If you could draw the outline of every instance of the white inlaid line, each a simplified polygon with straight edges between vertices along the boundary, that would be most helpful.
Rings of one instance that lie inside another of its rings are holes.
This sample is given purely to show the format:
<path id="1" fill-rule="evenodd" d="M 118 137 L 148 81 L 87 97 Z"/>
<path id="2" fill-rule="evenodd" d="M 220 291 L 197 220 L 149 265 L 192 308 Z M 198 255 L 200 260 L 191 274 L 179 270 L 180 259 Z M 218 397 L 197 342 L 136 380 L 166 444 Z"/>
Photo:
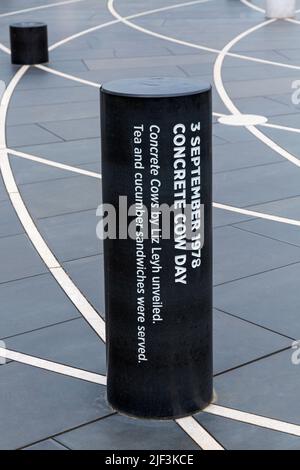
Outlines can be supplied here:
<path id="1" fill-rule="evenodd" d="M 62 2 L 58 2 L 46 5 L 42 5 L 35 7 L 33 7 L 16 11 L 4 13 L 0 14 L 0 18 L 14 16 L 14 15 L 18 15 L 24 13 L 40 10 L 59 6 L 67 5 L 81 2 L 86 0 L 67 0 Z"/>
<path id="2" fill-rule="evenodd" d="M 231 212 L 237 213 L 253 217 L 267 220 L 281 223 L 300 227 L 300 221 L 288 218 L 285 218 L 277 216 L 259 212 L 240 208 L 235 207 L 218 203 L 213 203 L 213 207 L 219 209 L 225 210 Z"/>
<path id="3" fill-rule="evenodd" d="M 81 84 L 94 87 L 99 89 L 101 86 L 101 84 L 80 78 L 73 75 L 72 75 L 59 71 L 48 66 L 40 65 L 35 65 L 35 68 L 39 69 L 57 76 L 77 82 L 81 83 Z"/>
<path id="4" fill-rule="evenodd" d="M 282 421 L 253 414 L 237 410 L 216 405 L 211 405 L 203 411 L 210 414 L 222 417 L 249 424 L 268 429 L 300 437 L 300 426 Z"/>
<path id="5" fill-rule="evenodd" d="M 92 172 L 75 167 L 48 160 L 29 154 L 11 149 L 5 149 L 8 153 L 18 157 L 64 170 L 78 174 L 98 179 L 102 179 L 101 173 Z M 250 216 L 267 220 L 296 226 L 300 226 L 300 221 L 264 213 L 223 204 L 214 202 L 213 207 L 218 209 Z M 57 260 L 51 257 L 50 251 L 47 260 L 47 265 L 52 269 L 61 268 Z M 18 191 L 13 185 L 11 194 L 15 200 L 19 199 Z M 30 220 L 29 220 L 24 223 L 30 224 Z M 53 275 L 55 275 L 55 271 L 52 271 Z M 38 237 L 37 233 L 35 237 Z"/>
<path id="6" fill-rule="evenodd" d="M 143 33 L 169 42 L 204 51 L 218 54 L 223 51 L 221 51 L 218 49 L 205 46 L 182 40 L 158 33 L 140 26 L 134 23 L 129 20 L 144 16 L 145 16 L 154 12 L 152 11 L 126 17 L 122 17 L 116 10 L 114 6 L 114 0 L 108 0 L 108 8 L 112 15 L 117 19 L 115 23 L 121 22 L 131 28 Z M 300 70 L 300 66 L 290 64 L 267 60 L 245 55 L 234 53 L 228 51 L 226 54 L 227 56 L 252 62 L 275 66 L 286 68 L 294 70 Z M 187 4 L 181 4 L 176 7 L 182 6 L 181 7 Z M 170 7 L 166 7 L 165 10 L 170 9 Z M 270 22 L 277 21 L 275 20 L 270 20 Z M 162 9 L 158 9 L 157 11 L 162 11 Z"/>
<path id="7" fill-rule="evenodd" d="M 225 89 L 222 77 L 222 67 L 226 56 L 233 46 L 237 44 L 241 40 L 250 34 L 276 21 L 277 20 L 271 19 L 257 25 L 249 29 L 232 40 L 226 45 L 218 56 L 214 68 L 214 79 L 216 88 L 220 97 L 225 105 L 233 115 L 242 115 L 239 110 L 234 104 Z M 300 160 L 283 148 L 277 144 L 254 126 L 250 125 L 251 126 L 245 126 L 247 130 L 278 154 L 298 167 L 300 167 Z"/>
<path id="8" fill-rule="evenodd" d="M 72 172 L 86 176 L 92 177 L 98 179 L 102 178 L 101 174 L 87 170 L 64 164 L 39 157 L 26 153 L 12 149 L 7 148 L 6 151 L 11 155 L 24 159 L 37 162 L 45 165 Z"/>
<path id="9" fill-rule="evenodd" d="M 211 451 L 223 451 L 224 449 L 205 429 L 201 426 L 195 418 L 191 417 L 187 417 L 185 418 L 177 419 L 176 422 L 196 443 L 201 449 Z"/>
<path id="10" fill-rule="evenodd" d="M 247 6 L 254 10 L 259 12 L 261 13 L 265 13 L 265 10 L 262 8 L 258 6 L 247 0 L 240 0 L 241 2 L 242 3 Z"/>
<path id="11" fill-rule="evenodd" d="M 101 317 L 78 289 L 67 274 L 63 269 L 39 232 L 24 203 L 17 186 L 10 166 L 8 154 L 6 147 L 6 140 L 5 129 L 8 106 L 12 95 L 15 88 L 28 69 L 28 65 L 20 68 L 11 81 L 2 97 L 0 109 L 0 167 L 4 183 L 14 208 L 26 232 L 39 255 L 59 284 L 82 315 L 103 341 L 105 341 L 105 323 Z"/>
<path id="12" fill-rule="evenodd" d="M 90 372 L 80 369 L 68 366 L 63 364 L 50 361 L 18 352 L 4 348 L 0 347 L 0 356 L 4 358 L 12 360 L 17 362 L 35 367 L 41 369 L 53 372 L 59 374 L 83 380 L 93 383 L 104 385 L 106 385 L 106 376 Z"/>

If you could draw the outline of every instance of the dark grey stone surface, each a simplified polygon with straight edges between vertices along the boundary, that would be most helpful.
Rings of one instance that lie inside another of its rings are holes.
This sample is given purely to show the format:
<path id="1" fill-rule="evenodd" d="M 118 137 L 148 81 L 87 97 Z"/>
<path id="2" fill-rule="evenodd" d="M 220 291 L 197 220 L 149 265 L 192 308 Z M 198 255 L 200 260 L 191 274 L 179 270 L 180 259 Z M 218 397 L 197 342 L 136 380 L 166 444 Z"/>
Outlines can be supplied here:
<path id="1" fill-rule="evenodd" d="M 95 256 L 64 263 L 64 268 L 72 279 L 89 301 L 103 317 L 105 313 L 104 288 L 104 266 L 103 255 L 99 256 Z"/>
<path id="2" fill-rule="evenodd" d="M 0 218 L 1 222 L 0 227 L 0 237 L 4 237 L 12 235 L 16 235 L 25 232 L 10 202 L 8 201 L 0 201 Z"/>
<path id="3" fill-rule="evenodd" d="M 0 449 L 5 450 L 21 448 L 54 435 L 84 424 L 112 413 L 106 402 L 104 387 L 90 383 L 23 365 L 14 362 L 0 368 L 1 394 Z"/>
<path id="4" fill-rule="evenodd" d="M 96 255 L 103 251 L 102 242 L 97 238 L 96 229 L 99 220 L 96 216 L 96 210 L 82 211 L 39 220 L 38 226 L 43 236 L 52 250 L 56 253 L 59 261 L 63 262 Z"/>
<path id="5" fill-rule="evenodd" d="M 28 124 L 30 125 L 11 126 L 7 126 L 7 143 L 9 147 L 19 147 L 28 145 L 32 145 L 33 141 L 36 144 L 50 144 L 56 142 L 63 141 L 60 137 L 42 128 L 36 124 Z"/>
<path id="6" fill-rule="evenodd" d="M 90 371 L 105 375 L 106 373 L 106 367 L 105 346 L 98 336 L 87 323 L 85 320 L 80 318 L 29 333 L 17 336 L 6 340 L 6 346 L 10 349 L 34 356 L 68 365 L 73 367 Z"/>
<path id="7" fill-rule="evenodd" d="M 233 368 L 238 367 L 246 363 L 275 352 L 282 349 L 290 347 L 291 343 L 290 340 L 245 321 L 243 322 L 239 319 L 216 310 L 214 312 L 214 374 L 218 374 Z"/>
<path id="8" fill-rule="evenodd" d="M 44 273 L 48 270 L 34 249 L 27 236 L 23 234 L 9 237 L 0 238 L 0 257 L 1 261 L 0 270 L 0 284 L 5 282 L 32 276 Z"/>
<path id="9" fill-rule="evenodd" d="M 299 247 L 293 246 L 274 240 L 268 239 L 259 235 L 246 232 L 233 227 L 221 227 L 216 229 L 214 237 L 215 241 L 214 266 L 214 283 L 217 285 L 271 270 L 280 267 L 295 263 L 300 261 L 300 251 Z"/>
<path id="10" fill-rule="evenodd" d="M 46 274 L 0 285 L 1 310 L 0 321 L 0 330 L 1 338 L 10 337 L 34 330 L 40 329 L 56 323 L 60 323 L 71 319 L 78 318 L 80 314 L 64 293 L 50 274 Z"/>
<path id="11" fill-rule="evenodd" d="M 58 442 L 62 443 L 71 449 L 104 450 L 177 450 L 196 450 L 200 448 L 184 433 L 175 422 L 169 421 L 159 421 L 137 420 L 123 416 L 115 415 L 97 422 L 57 437 Z"/>
<path id="12" fill-rule="evenodd" d="M 218 404 L 243 411 L 296 424 L 300 424 L 300 413 L 298 403 L 298 396 L 297 391 L 300 384 L 300 379 L 299 366 L 292 364 L 292 349 L 275 355 L 247 366 L 241 368 L 219 377 L 215 379 L 215 386 L 218 397 Z"/>
<path id="13" fill-rule="evenodd" d="M 61 179 L 20 186 L 20 190 L 25 201 L 30 207 L 31 214 L 37 218 L 50 217 L 68 213 L 96 209 L 101 201 L 101 185 L 99 180 L 85 176 L 80 175 L 73 178 Z"/>
<path id="14" fill-rule="evenodd" d="M 28 447 L 23 450 L 30 451 L 64 451 L 68 450 L 68 449 L 57 442 L 53 439 L 50 439 L 43 441 Z"/>
<path id="15" fill-rule="evenodd" d="M 226 450 L 272 450 L 276 451 L 281 450 L 300 450 L 300 438 L 298 437 L 247 424 L 216 416 L 210 415 L 206 413 L 200 413 L 196 418 L 199 422 L 208 431 L 224 446 Z"/>
<path id="16" fill-rule="evenodd" d="M 214 288 L 214 301 L 216 307 L 280 333 L 296 339 L 300 338 L 299 312 L 300 308 L 299 283 L 300 273 L 300 264 L 298 263 L 258 275 L 243 279 Z"/>

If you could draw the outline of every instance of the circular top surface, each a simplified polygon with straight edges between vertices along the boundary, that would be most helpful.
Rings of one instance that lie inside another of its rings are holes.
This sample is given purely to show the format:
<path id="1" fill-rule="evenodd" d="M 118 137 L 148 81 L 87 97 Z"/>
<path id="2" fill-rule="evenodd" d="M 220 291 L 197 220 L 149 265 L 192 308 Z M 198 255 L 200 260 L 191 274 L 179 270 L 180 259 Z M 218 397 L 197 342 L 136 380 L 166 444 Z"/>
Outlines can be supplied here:
<path id="1" fill-rule="evenodd" d="M 149 97 L 150 98 L 173 97 L 197 94 L 211 90 L 211 84 L 200 82 L 196 80 L 186 78 L 171 78 L 149 77 L 151 78 L 124 79 L 113 81 L 106 83 L 102 86 L 102 92 L 113 95 L 145 98 Z"/>
<path id="2" fill-rule="evenodd" d="M 24 22 L 19 22 L 11 24 L 10 26 L 14 28 L 30 28 L 41 27 L 45 27 L 46 25 L 46 24 L 42 22 L 22 21 Z"/>

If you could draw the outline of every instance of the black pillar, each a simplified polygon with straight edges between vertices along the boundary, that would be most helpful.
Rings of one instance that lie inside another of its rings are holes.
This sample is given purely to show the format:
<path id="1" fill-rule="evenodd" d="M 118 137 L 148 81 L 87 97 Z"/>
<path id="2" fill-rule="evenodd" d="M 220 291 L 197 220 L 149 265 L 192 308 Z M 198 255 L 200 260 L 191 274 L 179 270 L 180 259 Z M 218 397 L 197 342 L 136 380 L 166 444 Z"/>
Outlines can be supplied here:
<path id="1" fill-rule="evenodd" d="M 48 41 L 47 24 L 36 22 L 21 22 L 10 25 L 11 56 L 12 64 L 23 65 L 30 65 L 46 63 L 49 61 L 48 50 Z"/>
<path id="2" fill-rule="evenodd" d="M 119 196 L 128 196 L 128 206 L 134 205 L 129 222 L 136 238 L 124 238 L 124 224 L 118 227 L 123 233 L 120 237 L 106 239 L 104 243 L 107 325 L 108 399 L 113 408 L 129 415 L 147 418 L 175 418 L 190 415 L 206 407 L 212 400 L 213 393 L 212 366 L 212 121 L 211 86 L 194 80 L 184 79 L 151 78 L 114 81 L 101 88 L 103 202 L 115 206 L 118 220 L 120 216 Z M 163 204 L 173 206 L 174 212 L 170 217 L 171 237 L 167 233 L 167 218 L 160 211 Z M 144 211 L 148 210 L 149 222 Z"/>

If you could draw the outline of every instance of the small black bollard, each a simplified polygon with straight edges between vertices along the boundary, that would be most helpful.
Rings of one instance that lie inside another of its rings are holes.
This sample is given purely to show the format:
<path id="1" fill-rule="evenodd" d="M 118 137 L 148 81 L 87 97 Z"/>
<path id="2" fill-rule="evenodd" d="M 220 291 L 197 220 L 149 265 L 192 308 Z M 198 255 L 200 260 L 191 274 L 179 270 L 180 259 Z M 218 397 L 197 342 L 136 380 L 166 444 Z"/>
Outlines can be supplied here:
<path id="1" fill-rule="evenodd" d="M 21 65 L 30 65 L 46 63 L 49 61 L 48 44 L 48 33 L 46 24 L 38 22 L 21 22 L 10 25 L 11 56 L 12 64 Z"/>
<path id="2" fill-rule="evenodd" d="M 119 206 L 119 196 L 126 196 L 128 207 L 133 206 L 129 219 L 134 237 L 124 237 L 124 225 L 117 223 L 117 235 L 104 239 L 108 374 L 108 401 L 114 409 L 134 417 L 159 419 L 185 417 L 201 410 L 211 403 L 213 394 L 212 345 L 212 119 L 211 86 L 187 79 L 150 78 L 122 80 L 108 83 L 101 90 L 103 203 L 115 207 L 117 221 L 124 216 Z M 170 237 L 165 232 L 165 215 L 160 207 L 164 204 L 174 208 L 170 218 Z"/>

